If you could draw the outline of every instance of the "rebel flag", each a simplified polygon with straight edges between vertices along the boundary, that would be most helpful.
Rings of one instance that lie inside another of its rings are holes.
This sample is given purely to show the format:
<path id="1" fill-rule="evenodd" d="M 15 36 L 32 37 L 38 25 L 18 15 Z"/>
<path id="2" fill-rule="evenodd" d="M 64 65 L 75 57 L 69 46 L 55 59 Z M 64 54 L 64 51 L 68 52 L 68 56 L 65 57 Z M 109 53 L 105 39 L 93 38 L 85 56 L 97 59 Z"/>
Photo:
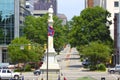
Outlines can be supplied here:
<path id="1" fill-rule="evenodd" d="M 48 27 L 48 36 L 54 36 L 54 31 L 53 27 L 49 26 Z"/>

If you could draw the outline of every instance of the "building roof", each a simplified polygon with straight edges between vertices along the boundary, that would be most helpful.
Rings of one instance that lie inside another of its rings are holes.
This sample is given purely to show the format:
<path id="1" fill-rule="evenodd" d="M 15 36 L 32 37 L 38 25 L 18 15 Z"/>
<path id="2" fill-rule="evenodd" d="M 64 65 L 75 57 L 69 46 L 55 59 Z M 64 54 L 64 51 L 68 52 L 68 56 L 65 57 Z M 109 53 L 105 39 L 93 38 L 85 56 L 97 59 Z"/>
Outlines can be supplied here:
<path id="1" fill-rule="evenodd" d="M 66 19 L 68 18 L 64 15 L 66 14 L 59 14 L 61 13 L 57 14 L 57 16 L 61 19 Z"/>
<path id="2" fill-rule="evenodd" d="M 52 6 L 53 4 L 53 8 L 55 15 L 57 12 L 57 4 L 56 0 L 49 0 L 51 1 L 45 0 L 39 0 L 35 2 L 34 3 L 34 10 L 48 10 L 51 4 Z"/>

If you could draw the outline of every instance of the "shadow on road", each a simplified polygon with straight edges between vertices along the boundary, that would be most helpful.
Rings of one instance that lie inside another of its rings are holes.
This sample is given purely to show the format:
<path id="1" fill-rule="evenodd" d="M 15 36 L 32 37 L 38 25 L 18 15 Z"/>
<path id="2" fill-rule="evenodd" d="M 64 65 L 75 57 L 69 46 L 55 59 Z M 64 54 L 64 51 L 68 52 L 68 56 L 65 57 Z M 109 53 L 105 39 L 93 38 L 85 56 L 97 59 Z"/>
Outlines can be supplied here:
<path id="1" fill-rule="evenodd" d="M 80 65 L 70 65 L 67 67 L 74 68 L 82 68 L 84 66 Z"/>

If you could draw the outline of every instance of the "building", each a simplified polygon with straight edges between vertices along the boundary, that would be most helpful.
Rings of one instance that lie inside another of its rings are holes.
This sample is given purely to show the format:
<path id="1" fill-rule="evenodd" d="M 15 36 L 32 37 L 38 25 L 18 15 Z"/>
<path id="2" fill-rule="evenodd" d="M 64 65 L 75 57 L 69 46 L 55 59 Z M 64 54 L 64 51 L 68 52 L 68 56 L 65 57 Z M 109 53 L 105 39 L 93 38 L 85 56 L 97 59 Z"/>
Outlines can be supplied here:
<path id="1" fill-rule="evenodd" d="M 25 7 L 25 0 L 1 0 L 0 3 L 0 32 L 3 34 L 0 34 L 0 62 L 8 62 L 8 58 L 7 49 L 8 44 L 10 44 L 11 40 L 12 40 L 17 37 L 21 36 L 23 34 L 22 32 L 24 19 L 25 19 L 24 17 L 28 15 L 30 15 L 30 13 Z"/>
<path id="2" fill-rule="evenodd" d="M 110 34 L 112 38 L 114 41 L 114 48 L 115 48 L 114 52 L 115 50 L 114 55 L 114 60 L 113 60 L 115 64 L 120 64 L 120 40 L 119 36 L 120 32 L 119 27 L 119 9 L 120 11 L 119 6 L 119 2 L 120 0 L 85 0 L 85 7 L 88 8 L 86 7 L 91 7 L 91 6 L 88 5 L 92 5 L 93 8 L 95 6 L 100 6 L 107 10 L 111 13 L 111 17 L 108 19 L 112 21 L 112 23 L 110 27 L 111 34 Z M 90 2 L 91 1 L 93 2 Z"/>
<path id="3" fill-rule="evenodd" d="M 57 0 L 35 0 L 34 3 L 34 8 L 33 15 L 36 16 L 41 16 L 47 13 L 50 6 L 51 4 L 53 7 L 54 13 L 56 16 L 57 12 Z"/>
<path id="4" fill-rule="evenodd" d="M 32 14 L 33 14 L 34 6 L 34 0 L 26 0 L 26 9 L 30 11 L 31 13 Z"/>
<path id="5" fill-rule="evenodd" d="M 66 25 L 67 23 L 67 17 L 63 14 L 57 14 L 58 18 L 62 20 L 62 25 Z"/>
<path id="6" fill-rule="evenodd" d="M 93 7 L 94 5 L 93 0 L 85 0 L 85 5 L 86 9 L 88 7 Z"/>
<path id="7" fill-rule="evenodd" d="M 88 7 L 100 6 L 106 8 L 106 1 L 108 0 L 85 0 L 85 5 L 86 9 Z"/>

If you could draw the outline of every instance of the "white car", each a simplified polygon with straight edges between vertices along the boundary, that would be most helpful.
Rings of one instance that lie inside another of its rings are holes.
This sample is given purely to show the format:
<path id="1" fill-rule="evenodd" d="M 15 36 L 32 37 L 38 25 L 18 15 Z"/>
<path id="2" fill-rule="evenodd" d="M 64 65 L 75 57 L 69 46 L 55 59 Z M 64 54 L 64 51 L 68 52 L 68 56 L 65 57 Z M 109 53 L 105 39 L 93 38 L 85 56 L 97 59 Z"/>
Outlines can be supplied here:
<path id="1" fill-rule="evenodd" d="M 116 66 L 112 68 L 108 68 L 108 72 L 111 73 L 119 72 L 120 74 L 120 65 L 116 65 Z"/>
<path id="2" fill-rule="evenodd" d="M 21 76 L 21 74 L 17 72 L 13 72 L 12 70 L 8 69 L 0 69 L 0 80 L 3 79 L 12 79 L 10 78 L 18 80 Z"/>

